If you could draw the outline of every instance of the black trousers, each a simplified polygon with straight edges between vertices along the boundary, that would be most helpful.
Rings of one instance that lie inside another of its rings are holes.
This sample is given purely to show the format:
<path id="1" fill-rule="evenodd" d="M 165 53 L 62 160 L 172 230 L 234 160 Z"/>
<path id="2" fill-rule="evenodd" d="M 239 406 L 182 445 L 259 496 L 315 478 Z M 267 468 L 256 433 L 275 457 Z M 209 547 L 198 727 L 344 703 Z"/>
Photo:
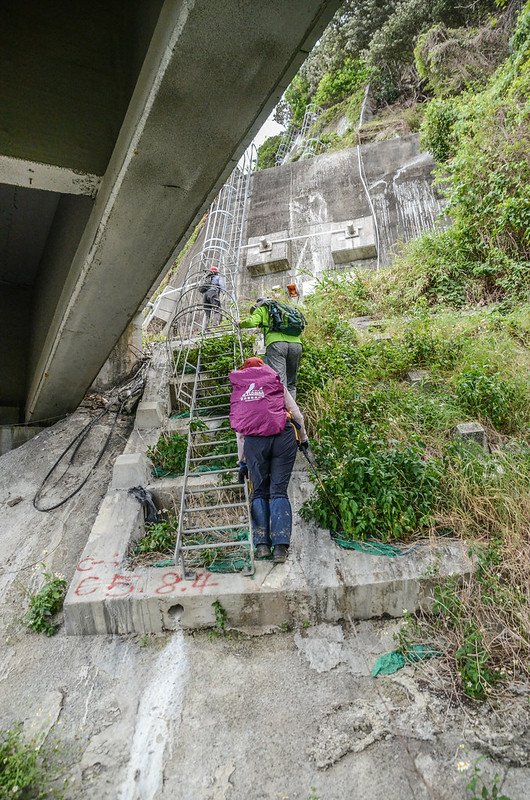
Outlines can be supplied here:
<path id="1" fill-rule="evenodd" d="M 289 483 L 297 452 L 297 442 L 292 424 L 288 422 L 282 432 L 273 436 L 245 436 L 244 452 L 253 488 L 251 512 L 252 520 L 253 539 L 255 545 L 264 544 L 271 545 L 284 544 L 289 545 L 292 527 L 292 511 L 287 493 Z"/>

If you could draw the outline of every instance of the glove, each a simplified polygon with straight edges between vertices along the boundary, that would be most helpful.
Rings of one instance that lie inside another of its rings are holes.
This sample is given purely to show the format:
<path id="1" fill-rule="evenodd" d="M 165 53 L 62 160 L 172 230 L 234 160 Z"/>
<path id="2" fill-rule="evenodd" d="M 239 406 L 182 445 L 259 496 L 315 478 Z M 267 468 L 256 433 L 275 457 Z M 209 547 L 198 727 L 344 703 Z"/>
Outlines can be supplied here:
<path id="1" fill-rule="evenodd" d="M 238 481 L 239 483 L 243 484 L 248 477 L 248 468 L 246 462 L 241 461 L 239 462 Z"/>
<path id="2" fill-rule="evenodd" d="M 306 455 L 309 449 L 309 440 L 307 440 L 305 441 L 300 443 L 298 447 L 299 447 L 299 450 L 303 451 Z"/>

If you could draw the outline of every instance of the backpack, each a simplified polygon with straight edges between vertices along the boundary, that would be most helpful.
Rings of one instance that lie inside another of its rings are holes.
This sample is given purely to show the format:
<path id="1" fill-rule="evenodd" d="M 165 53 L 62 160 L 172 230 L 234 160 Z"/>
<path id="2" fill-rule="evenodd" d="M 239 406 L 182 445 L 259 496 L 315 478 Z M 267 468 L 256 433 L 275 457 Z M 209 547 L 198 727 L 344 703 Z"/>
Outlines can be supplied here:
<path id="1" fill-rule="evenodd" d="M 287 419 L 284 397 L 284 388 L 278 375 L 272 368 L 265 365 L 232 371 L 229 376 L 232 387 L 230 402 L 230 424 L 232 429 L 244 435 L 265 436 L 276 435 L 284 429 Z"/>
<path id="2" fill-rule="evenodd" d="M 199 291 L 201 294 L 205 294 L 212 286 L 212 277 L 213 277 L 212 273 L 207 273 L 204 277 L 204 282 L 199 287 Z"/>
<path id="3" fill-rule="evenodd" d="M 273 300 L 266 300 L 260 305 L 266 305 L 269 312 L 269 332 L 276 332 L 291 336 L 299 336 L 303 331 L 306 325 L 306 320 L 303 314 L 295 307 Z"/>

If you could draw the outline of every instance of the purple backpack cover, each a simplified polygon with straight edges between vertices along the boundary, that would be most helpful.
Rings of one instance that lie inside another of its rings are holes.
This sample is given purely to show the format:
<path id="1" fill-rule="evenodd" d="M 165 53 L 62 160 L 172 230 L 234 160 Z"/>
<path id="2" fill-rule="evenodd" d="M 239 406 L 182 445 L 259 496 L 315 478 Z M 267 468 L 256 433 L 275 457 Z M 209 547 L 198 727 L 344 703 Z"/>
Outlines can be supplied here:
<path id="1" fill-rule="evenodd" d="M 264 436 L 276 435 L 284 429 L 287 418 L 284 397 L 284 388 L 277 373 L 270 366 L 264 365 L 232 371 L 229 376 L 232 387 L 230 403 L 230 424 L 233 430 L 245 435 Z"/>

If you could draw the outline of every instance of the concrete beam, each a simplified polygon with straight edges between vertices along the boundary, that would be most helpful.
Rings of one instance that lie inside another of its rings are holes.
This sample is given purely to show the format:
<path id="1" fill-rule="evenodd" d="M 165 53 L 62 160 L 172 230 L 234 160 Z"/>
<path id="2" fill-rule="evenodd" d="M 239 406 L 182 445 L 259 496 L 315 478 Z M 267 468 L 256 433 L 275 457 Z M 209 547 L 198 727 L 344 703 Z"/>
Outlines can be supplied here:
<path id="1" fill-rule="evenodd" d="M 55 314 L 44 340 L 35 341 L 26 412 L 28 420 L 49 416 L 75 408 L 126 327 L 141 306 L 157 278 L 185 242 L 192 229 L 283 92 L 338 7 L 340 0 L 263 0 L 259 3 L 242 3 L 236 0 L 166 0 L 163 7 L 95 204 L 55 308 Z"/>
<path id="2" fill-rule="evenodd" d="M 94 198 L 101 182 L 101 177 L 69 168 L 15 158 L 0 154 L 0 183 L 5 184 L 45 190 L 63 194 L 86 195 Z"/>

